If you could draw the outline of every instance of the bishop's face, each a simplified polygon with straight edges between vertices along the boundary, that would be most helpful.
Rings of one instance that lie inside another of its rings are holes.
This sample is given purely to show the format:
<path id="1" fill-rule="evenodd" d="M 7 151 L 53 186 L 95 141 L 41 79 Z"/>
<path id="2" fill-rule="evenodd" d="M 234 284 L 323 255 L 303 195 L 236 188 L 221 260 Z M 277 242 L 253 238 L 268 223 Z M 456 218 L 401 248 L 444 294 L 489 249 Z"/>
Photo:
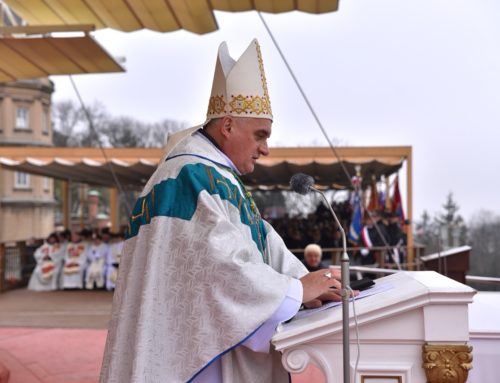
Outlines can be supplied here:
<path id="1" fill-rule="evenodd" d="M 267 156 L 269 152 L 267 141 L 271 134 L 272 121 L 267 119 L 255 118 L 233 118 L 230 134 L 224 146 L 224 152 L 233 162 L 241 174 L 247 174 L 253 172 L 257 159 L 261 156 Z"/>

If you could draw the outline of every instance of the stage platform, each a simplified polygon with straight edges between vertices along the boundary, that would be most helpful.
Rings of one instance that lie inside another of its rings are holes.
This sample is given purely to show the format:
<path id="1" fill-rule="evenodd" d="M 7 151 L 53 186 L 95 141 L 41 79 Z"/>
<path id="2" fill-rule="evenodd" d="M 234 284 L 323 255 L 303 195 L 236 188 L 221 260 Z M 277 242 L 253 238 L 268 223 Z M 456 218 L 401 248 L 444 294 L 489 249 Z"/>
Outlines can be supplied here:
<path id="1" fill-rule="evenodd" d="M 113 294 L 106 291 L 83 291 L 79 290 L 71 291 L 36 292 L 19 289 L 0 294 L 0 327 L 34 327 L 57 328 L 80 328 L 107 329 Z"/>
<path id="2" fill-rule="evenodd" d="M 74 291 L 32 292 L 25 289 L 19 289 L 0 294 L 0 362 L 10 373 L 9 383 L 97 383 L 107 331 L 113 293 L 102 291 Z"/>

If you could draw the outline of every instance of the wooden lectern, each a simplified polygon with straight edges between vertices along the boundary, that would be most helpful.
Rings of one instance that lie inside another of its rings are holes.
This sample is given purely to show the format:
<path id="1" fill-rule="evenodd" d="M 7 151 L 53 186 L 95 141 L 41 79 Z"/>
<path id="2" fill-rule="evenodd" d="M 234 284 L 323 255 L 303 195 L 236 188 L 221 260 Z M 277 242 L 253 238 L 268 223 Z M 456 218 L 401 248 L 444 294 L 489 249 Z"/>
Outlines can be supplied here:
<path id="1" fill-rule="evenodd" d="M 472 351 L 469 345 L 468 304 L 472 302 L 476 290 L 432 271 L 402 272 L 376 280 L 376 286 L 386 286 L 386 291 L 354 301 L 359 331 L 360 355 L 358 370 L 354 371 L 357 353 L 354 313 L 350 304 L 350 353 L 351 381 L 358 383 L 462 383 L 467 382 L 468 372 L 472 365 Z M 338 306 L 290 322 L 281 326 L 273 339 L 276 349 L 283 353 L 282 360 L 284 366 L 290 373 L 300 373 L 312 362 L 323 372 L 327 383 L 342 383 L 342 309 Z"/>

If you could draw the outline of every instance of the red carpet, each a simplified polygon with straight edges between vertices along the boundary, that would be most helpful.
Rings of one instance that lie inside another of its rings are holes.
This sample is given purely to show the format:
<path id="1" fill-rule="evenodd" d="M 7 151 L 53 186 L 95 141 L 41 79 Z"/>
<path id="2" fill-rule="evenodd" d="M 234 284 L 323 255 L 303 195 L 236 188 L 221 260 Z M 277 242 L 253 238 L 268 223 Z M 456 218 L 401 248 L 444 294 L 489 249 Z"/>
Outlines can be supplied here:
<path id="1" fill-rule="evenodd" d="M 107 330 L 69 329 L 4 328 L 0 328 L 0 361 L 10 372 L 9 383 L 96 383 L 98 379 Z"/>
<path id="2" fill-rule="evenodd" d="M 0 383 L 4 383 L 2 379 L 2 363 L 10 373 L 9 383 L 98 383 L 99 374 L 107 331 L 90 329 L 51 329 L 29 328 L 14 328 L 2 327 L 0 331 Z M 325 380 L 317 368 L 310 366 L 302 374 L 293 376 L 293 383 L 321 383 Z"/>

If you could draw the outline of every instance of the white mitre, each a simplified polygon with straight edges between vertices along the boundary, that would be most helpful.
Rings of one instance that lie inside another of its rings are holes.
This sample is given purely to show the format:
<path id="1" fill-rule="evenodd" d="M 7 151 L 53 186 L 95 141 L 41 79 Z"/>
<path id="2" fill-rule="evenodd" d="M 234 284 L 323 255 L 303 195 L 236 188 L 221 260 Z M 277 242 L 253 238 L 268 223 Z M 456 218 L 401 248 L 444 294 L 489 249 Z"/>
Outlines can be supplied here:
<path id="1" fill-rule="evenodd" d="M 255 38 L 237 61 L 230 56 L 226 42 L 221 43 L 219 47 L 213 83 L 207 114 L 207 121 L 216 118 L 223 117 L 227 115 L 238 117 L 247 117 L 273 119 L 261 52 L 258 41 Z"/>
<path id="2" fill-rule="evenodd" d="M 160 164 L 183 139 L 192 134 L 207 124 L 211 119 L 223 117 L 229 115 L 236 117 L 242 117 L 263 118 L 273 120 L 260 46 L 255 38 L 236 62 L 230 55 L 226 42 L 222 42 L 219 47 L 211 94 L 205 123 L 175 133 L 168 136 Z"/>

